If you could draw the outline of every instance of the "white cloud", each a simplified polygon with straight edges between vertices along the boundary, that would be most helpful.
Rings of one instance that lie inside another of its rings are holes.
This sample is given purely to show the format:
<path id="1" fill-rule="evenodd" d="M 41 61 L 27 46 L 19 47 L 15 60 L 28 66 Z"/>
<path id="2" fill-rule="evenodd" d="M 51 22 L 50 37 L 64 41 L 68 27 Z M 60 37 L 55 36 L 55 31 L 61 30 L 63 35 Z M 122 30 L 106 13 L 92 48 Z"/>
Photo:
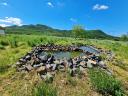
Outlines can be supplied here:
<path id="1" fill-rule="evenodd" d="M 0 24 L 1 27 L 6 27 L 11 25 L 4 24 Z"/>
<path id="2" fill-rule="evenodd" d="M 6 6 L 9 4 L 7 2 L 3 2 L 2 4 L 1 2 L 1 5 Z"/>
<path id="3" fill-rule="evenodd" d="M 70 22 L 71 21 L 75 23 L 77 22 L 77 19 L 73 18 L 70 18 Z"/>
<path id="4" fill-rule="evenodd" d="M 49 2 L 47 2 L 47 5 L 51 7 L 54 7 L 53 3 Z"/>
<path id="5" fill-rule="evenodd" d="M 93 10 L 107 10 L 109 7 L 110 6 L 104 5 L 97 4 L 93 6 Z"/>
<path id="6" fill-rule="evenodd" d="M 16 25 L 21 26 L 22 24 L 22 20 L 20 18 L 8 17 L 3 18 L 5 19 L 0 19 L 0 24 L 1 22 L 3 26 L 3 22 L 5 26 L 7 22 L 8 25 Z"/>

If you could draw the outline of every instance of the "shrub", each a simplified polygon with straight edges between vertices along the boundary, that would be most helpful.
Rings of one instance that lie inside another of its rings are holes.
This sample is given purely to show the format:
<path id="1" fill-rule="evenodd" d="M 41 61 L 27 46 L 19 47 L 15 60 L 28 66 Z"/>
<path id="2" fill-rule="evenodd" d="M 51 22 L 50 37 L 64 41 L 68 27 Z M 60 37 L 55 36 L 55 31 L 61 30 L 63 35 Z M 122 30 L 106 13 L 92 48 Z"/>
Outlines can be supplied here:
<path id="1" fill-rule="evenodd" d="M 3 45 L 0 44 L 0 49 L 5 49 Z"/>
<path id="2" fill-rule="evenodd" d="M 57 96 L 57 92 L 56 88 L 55 88 L 52 86 L 46 83 L 42 83 L 36 87 L 33 92 L 33 96 Z"/>
<path id="3" fill-rule="evenodd" d="M 4 46 L 10 45 L 8 44 L 10 43 L 6 40 L 1 40 L 0 44 Z"/>
<path id="4" fill-rule="evenodd" d="M 104 95 L 120 96 L 124 96 L 124 93 L 122 87 L 121 82 L 117 80 L 112 76 L 110 76 L 103 71 L 99 69 L 89 69 L 89 74 L 92 85 L 96 90 Z"/>

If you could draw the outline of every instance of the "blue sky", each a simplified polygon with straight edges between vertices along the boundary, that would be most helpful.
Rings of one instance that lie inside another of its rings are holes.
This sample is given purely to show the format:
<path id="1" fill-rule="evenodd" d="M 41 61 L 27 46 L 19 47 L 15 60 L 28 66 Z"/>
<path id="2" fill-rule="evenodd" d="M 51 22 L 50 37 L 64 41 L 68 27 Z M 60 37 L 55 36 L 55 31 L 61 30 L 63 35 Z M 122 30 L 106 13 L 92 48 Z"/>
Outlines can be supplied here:
<path id="1" fill-rule="evenodd" d="M 80 24 L 84 26 L 86 30 L 87 29 L 100 29 L 109 34 L 112 35 L 120 36 L 120 35 L 128 32 L 128 0 L 0 0 L 0 25 L 3 26 L 18 25 L 20 26 L 24 24 L 44 24 L 50 26 L 54 28 L 63 29 L 71 29 L 73 25 Z"/>

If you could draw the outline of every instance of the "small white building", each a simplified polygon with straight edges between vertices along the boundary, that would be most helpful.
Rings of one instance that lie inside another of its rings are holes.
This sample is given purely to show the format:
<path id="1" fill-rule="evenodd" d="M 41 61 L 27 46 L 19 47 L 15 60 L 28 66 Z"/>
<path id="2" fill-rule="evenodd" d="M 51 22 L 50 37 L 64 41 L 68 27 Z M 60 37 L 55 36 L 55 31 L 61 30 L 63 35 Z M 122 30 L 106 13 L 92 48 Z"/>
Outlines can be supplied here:
<path id="1" fill-rule="evenodd" d="M 1 27 L 0 28 L 0 35 L 5 35 L 5 28 Z"/>

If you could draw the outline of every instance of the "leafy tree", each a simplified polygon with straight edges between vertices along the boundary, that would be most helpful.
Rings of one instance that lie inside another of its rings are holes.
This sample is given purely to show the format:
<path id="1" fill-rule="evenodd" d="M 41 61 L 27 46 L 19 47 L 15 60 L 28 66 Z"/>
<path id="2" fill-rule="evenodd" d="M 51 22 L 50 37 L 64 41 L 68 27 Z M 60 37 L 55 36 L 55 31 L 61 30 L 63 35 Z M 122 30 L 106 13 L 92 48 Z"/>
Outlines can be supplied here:
<path id="1" fill-rule="evenodd" d="M 121 36 L 121 40 L 126 41 L 128 41 L 128 36 L 124 34 L 124 35 Z"/>
<path id="2" fill-rule="evenodd" d="M 75 38 L 84 38 L 86 36 L 85 31 L 85 29 L 80 25 L 75 25 L 72 30 L 72 33 Z"/>

